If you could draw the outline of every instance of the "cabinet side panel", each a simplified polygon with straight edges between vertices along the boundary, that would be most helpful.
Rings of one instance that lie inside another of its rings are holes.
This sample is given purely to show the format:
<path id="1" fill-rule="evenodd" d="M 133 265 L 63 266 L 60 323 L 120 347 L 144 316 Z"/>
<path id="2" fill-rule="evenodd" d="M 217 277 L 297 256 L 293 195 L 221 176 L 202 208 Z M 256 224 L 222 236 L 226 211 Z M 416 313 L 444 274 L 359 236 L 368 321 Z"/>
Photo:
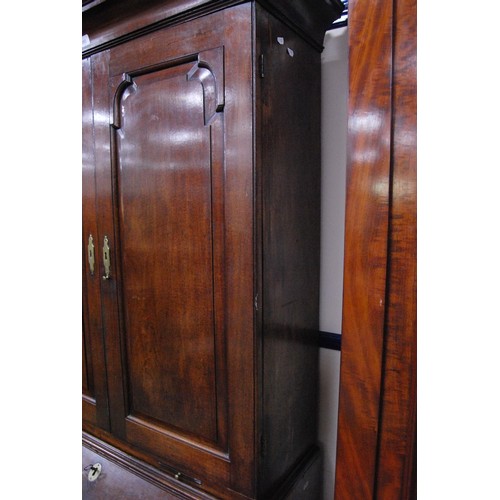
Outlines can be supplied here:
<path id="1" fill-rule="evenodd" d="M 320 215 L 320 55 L 300 38 L 263 10 L 257 9 L 257 31 L 263 62 L 259 83 L 261 99 L 259 112 L 261 121 L 259 171 L 262 178 L 263 288 L 262 293 L 263 335 L 263 433 L 261 446 L 262 462 L 259 479 L 259 491 L 269 496 L 284 481 L 293 467 L 316 441 L 317 427 L 318 332 Z"/>

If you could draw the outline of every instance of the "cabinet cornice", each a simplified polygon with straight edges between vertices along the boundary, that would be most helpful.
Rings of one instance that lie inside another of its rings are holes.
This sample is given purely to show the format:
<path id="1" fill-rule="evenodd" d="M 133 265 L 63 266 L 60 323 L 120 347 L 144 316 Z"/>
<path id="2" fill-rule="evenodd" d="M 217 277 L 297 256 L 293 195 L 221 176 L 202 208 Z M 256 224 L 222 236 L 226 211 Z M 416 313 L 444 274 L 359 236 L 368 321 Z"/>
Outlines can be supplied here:
<path id="1" fill-rule="evenodd" d="M 92 54 L 112 47 L 159 29 L 178 24 L 239 4 L 248 2 L 248 0 L 192 0 L 188 1 L 172 0 L 107 0 L 103 2 L 98 2 L 91 8 L 92 2 L 84 5 L 82 19 L 82 54 L 84 58 Z M 322 50 L 324 33 L 341 14 L 344 7 L 339 0 L 277 0 L 258 0 L 257 2 L 301 36 L 318 50 Z"/>

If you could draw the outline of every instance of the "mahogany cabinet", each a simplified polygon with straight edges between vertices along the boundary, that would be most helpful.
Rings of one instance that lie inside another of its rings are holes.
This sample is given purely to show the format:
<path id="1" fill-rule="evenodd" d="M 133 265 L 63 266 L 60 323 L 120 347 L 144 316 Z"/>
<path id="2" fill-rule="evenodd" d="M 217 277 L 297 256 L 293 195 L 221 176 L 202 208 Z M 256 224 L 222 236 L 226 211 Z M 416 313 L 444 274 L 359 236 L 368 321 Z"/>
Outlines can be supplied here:
<path id="1" fill-rule="evenodd" d="M 83 111 L 83 443 L 165 489 L 167 498 L 319 498 L 321 486 L 320 453 L 316 443 L 320 200 L 320 53 L 324 31 L 343 9 L 339 2 L 317 1 L 246 2 L 189 0 L 84 2 L 82 85 Z"/>

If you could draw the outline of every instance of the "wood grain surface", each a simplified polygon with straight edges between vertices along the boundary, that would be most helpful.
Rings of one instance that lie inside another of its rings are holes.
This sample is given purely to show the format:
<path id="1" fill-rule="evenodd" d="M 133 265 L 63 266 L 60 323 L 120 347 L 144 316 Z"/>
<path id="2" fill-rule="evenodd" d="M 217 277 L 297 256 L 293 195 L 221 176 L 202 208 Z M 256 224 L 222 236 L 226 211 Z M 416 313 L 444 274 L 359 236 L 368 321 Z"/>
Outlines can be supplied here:
<path id="1" fill-rule="evenodd" d="M 415 389 L 416 379 L 416 77 L 416 8 L 414 0 L 397 0 L 390 2 L 371 0 L 366 2 L 354 1 L 349 4 L 350 79 L 344 297 L 337 464 L 335 499 L 413 498 L 416 415 Z"/>
<path id="2" fill-rule="evenodd" d="M 337 464 L 335 490 L 336 499 L 372 499 L 375 477 L 385 312 L 391 149 L 392 14 L 392 3 L 384 0 L 371 0 L 367 2 L 354 1 L 349 4 L 349 81 L 347 175 L 342 348 L 340 383 Z"/>
<path id="3" fill-rule="evenodd" d="M 200 492 L 199 498 L 215 497 L 223 499 L 283 497 L 288 489 L 313 500 L 321 489 L 319 449 L 316 445 L 318 350 L 320 175 L 320 48 L 307 32 L 313 27 L 329 25 L 336 12 L 331 2 L 275 1 L 277 18 L 257 2 L 192 0 L 110 0 L 87 7 L 83 25 L 88 44 L 84 46 L 84 146 L 93 160 L 87 165 L 84 246 L 87 232 L 95 233 L 96 269 L 84 291 L 86 319 L 100 320 L 98 348 L 106 355 L 102 377 L 92 362 L 95 354 L 84 345 L 86 403 L 99 410 L 97 380 L 107 389 L 106 423 L 98 419 L 99 411 L 83 420 L 88 439 L 127 466 L 182 496 L 191 488 Z"/>
<path id="4" fill-rule="evenodd" d="M 393 107 L 393 164 L 391 202 L 389 253 L 388 292 L 384 361 L 376 492 L 377 498 L 410 500 L 416 497 L 416 423 L 417 317 L 416 313 L 417 303 L 417 185 L 416 131 L 417 123 L 416 78 L 416 0 L 406 0 L 397 3 L 394 39 Z"/>

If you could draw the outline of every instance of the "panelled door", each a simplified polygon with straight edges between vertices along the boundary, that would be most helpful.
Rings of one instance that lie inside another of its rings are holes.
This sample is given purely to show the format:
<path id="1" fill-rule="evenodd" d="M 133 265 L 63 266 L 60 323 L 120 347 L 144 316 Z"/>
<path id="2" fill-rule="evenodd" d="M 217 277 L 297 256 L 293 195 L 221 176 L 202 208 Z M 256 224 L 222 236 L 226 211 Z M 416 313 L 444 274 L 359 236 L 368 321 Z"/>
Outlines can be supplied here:
<path id="1" fill-rule="evenodd" d="M 94 121 L 96 197 L 98 234 L 99 282 L 105 344 L 111 434 L 157 458 L 156 466 L 181 473 L 186 482 L 232 485 L 242 491 L 252 492 L 254 393 L 253 336 L 252 135 L 250 6 L 244 5 L 143 36 L 97 55 L 95 65 L 101 70 L 94 84 Z M 233 35 L 240 22 L 242 32 Z"/>

